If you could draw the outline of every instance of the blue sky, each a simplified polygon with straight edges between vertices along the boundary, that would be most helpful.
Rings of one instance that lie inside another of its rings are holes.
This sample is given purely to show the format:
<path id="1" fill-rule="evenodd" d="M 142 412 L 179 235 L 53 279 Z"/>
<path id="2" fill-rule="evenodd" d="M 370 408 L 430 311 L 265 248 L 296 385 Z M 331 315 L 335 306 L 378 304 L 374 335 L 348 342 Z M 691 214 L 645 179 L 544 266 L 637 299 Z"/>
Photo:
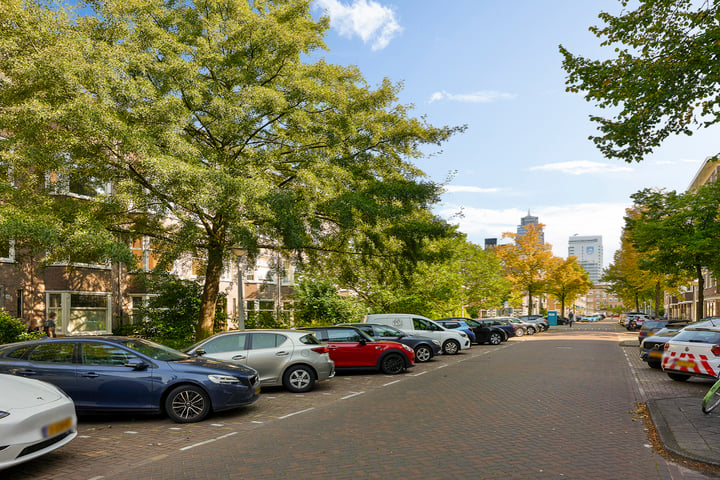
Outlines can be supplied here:
<path id="1" fill-rule="evenodd" d="M 619 160 L 604 158 L 587 137 L 596 131 L 588 116 L 592 113 L 602 113 L 580 95 L 565 92 L 565 77 L 557 45 L 561 44 L 575 53 L 598 59 L 611 54 L 587 28 L 600 23 L 598 12 L 619 12 L 620 0 L 512 0 L 314 0 L 316 15 L 324 11 L 331 17 L 331 28 L 325 39 L 329 50 L 322 55 L 330 63 L 359 66 L 369 84 L 376 85 L 385 77 L 404 84 L 400 102 L 415 105 L 414 116 L 425 115 L 432 125 L 468 125 L 467 132 L 454 137 L 431 156 L 415 162 L 433 181 L 442 182 L 453 175 L 436 213 L 459 226 L 472 242 L 482 245 L 487 237 L 501 237 L 503 232 L 514 232 L 522 217 L 529 212 L 545 224 L 545 238 L 557 256 L 566 257 L 569 235 L 603 235 L 605 266 L 609 265 L 619 242 L 625 208 L 631 206 L 630 194 L 649 186 L 684 192 L 705 158 L 718 152 L 718 129 L 699 131 L 691 137 L 673 137 L 641 164 L 627 164 Z"/>

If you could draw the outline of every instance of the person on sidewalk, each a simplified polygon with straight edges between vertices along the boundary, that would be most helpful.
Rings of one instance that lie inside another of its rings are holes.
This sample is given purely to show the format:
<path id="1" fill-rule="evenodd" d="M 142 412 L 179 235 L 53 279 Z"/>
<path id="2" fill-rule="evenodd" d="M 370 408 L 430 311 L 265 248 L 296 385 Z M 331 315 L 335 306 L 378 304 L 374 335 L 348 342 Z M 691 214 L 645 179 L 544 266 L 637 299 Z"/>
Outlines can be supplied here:
<path id="1" fill-rule="evenodd" d="M 54 312 L 50 312 L 47 319 L 44 323 L 43 328 L 46 335 L 53 338 L 56 337 L 55 331 L 56 327 L 56 322 L 57 314 Z"/>
<path id="2" fill-rule="evenodd" d="M 568 324 L 571 329 L 574 321 L 574 315 L 571 311 L 568 317 Z"/>

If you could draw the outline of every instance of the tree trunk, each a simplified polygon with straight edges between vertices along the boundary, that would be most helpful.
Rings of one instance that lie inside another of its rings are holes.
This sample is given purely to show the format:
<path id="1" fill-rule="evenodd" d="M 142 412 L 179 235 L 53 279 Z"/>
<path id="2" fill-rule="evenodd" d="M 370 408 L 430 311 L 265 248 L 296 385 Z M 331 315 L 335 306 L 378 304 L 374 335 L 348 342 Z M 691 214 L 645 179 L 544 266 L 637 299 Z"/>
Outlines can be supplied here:
<path id="1" fill-rule="evenodd" d="M 661 283 L 659 280 L 656 282 L 655 291 L 655 301 L 654 312 L 656 317 L 659 317 L 661 298 L 662 292 Z"/>
<path id="2" fill-rule="evenodd" d="M 530 289 L 528 289 L 528 315 L 532 315 L 533 308 L 532 294 L 532 290 Z"/>
<path id="3" fill-rule="evenodd" d="M 638 312 L 640 312 L 639 300 L 639 296 L 636 291 L 636 293 L 634 295 L 635 299 L 635 303 L 636 307 L 635 311 Z"/>
<path id="4" fill-rule="evenodd" d="M 702 271 L 702 266 L 698 265 L 696 267 L 696 274 L 698 283 L 698 287 L 696 309 L 696 316 L 695 321 L 701 320 L 704 316 L 704 277 Z"/>
<path id="5" fill-rule="evenodd" d="M 209 247 L 208 252 L 204 286 L 201 298 L 200 312 L 200 316 L 196 330 L 196 340 L 201 340 L 213 334 L 217 301 L 219 293 L 219 286 L 223 265 L 223 251 L 221 247 Z"/>

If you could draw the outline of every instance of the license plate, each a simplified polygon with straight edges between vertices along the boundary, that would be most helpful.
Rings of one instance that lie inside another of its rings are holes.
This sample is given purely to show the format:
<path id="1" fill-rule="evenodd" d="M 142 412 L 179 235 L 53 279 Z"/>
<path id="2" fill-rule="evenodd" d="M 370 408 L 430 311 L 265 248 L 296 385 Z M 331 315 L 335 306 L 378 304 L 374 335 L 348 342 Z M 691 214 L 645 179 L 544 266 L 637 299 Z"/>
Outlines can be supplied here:
<path id="1" fill-rule="evenodd" d="M 67 418 L 49 425 L 43 427 L 43 437 L 50 437 L 58 434 L 72 428 L 72 418 L 69 417 Z"/>
<path id="2" fill-rule="evenodd" d="M 261 388 L 259 384 L 255 389 L 255 395 L 260 394 Z"/>
<path id="3" fill-rule="evenodd" d="M 686 360 L 677 360 L 675 361 L 675 365 L 676 367 L 687 368 L 695 368 L 696 365 L 694 361 Z"/>

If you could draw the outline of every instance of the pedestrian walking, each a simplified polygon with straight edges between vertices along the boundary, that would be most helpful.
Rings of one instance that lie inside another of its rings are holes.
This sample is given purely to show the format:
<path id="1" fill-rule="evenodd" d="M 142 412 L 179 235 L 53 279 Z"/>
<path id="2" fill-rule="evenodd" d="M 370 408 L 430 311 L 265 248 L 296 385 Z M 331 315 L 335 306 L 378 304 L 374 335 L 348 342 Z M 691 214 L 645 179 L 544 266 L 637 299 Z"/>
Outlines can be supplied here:
<path id="1" fill-rule="evenodd" d="M 568 318 L 568 324 L 571 329 L 574 321 L 574 315 L 571 311 Z"/>
<path id="2" fill-rule="evenodd" d="M 55 321 L 57 316 L 56 312 L 50 312 L 46 321 L 44 322 L 43 327 L 45 334 L 49 337 L 56 337 L 55 331 L 56 327 L 56 323 Z"/>

